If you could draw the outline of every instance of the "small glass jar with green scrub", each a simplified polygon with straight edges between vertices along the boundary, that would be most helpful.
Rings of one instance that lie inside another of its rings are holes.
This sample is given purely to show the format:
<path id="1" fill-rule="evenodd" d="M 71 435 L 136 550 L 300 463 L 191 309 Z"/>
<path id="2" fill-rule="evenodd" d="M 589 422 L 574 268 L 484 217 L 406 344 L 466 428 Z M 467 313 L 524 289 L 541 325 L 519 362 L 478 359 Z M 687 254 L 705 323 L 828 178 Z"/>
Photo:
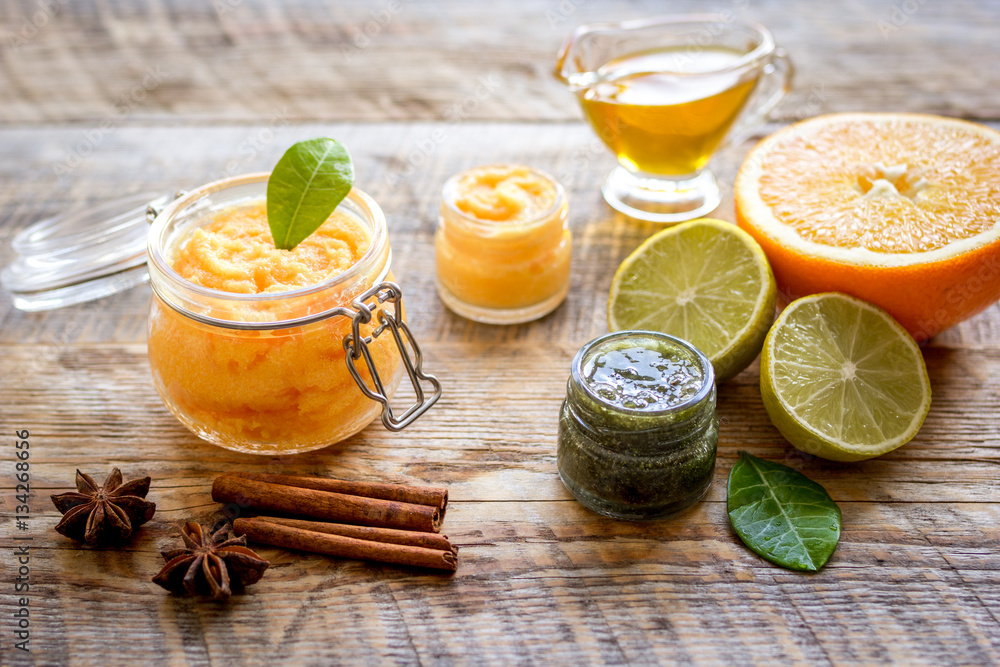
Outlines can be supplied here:
<path id="1" fill-rule="evenodd" d="M 661 518 L 683 510 L 702 498 L 711 484 L 715 464 L 718 432 L 714 370 L 707 357 L 690 343 L 670 335 L 646 331 L 622 331 L 601 336 L 581 348 L 574 358 L 566 397 L 560 414 L 557 464 L 561 480 L 579 501 L 596 512 L 620 519 L 631 520 Z"/>

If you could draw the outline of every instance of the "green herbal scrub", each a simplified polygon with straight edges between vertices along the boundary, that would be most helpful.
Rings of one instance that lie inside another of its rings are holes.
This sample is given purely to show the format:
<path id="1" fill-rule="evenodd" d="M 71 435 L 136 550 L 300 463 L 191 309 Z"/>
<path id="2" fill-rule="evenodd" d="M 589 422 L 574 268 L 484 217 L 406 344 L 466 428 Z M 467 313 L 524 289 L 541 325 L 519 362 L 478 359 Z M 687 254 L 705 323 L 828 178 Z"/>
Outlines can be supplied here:
<path id="1" fill-rule="evenodd" d="M 622 519 L 660 518 L 677 512 L 700 500 L 710 486 L 714 469 L 718 432 L 714 370 L 705 355 L 685 341 L 665 334 L 641 331 L 625 331 L 606 335 L 589 342 L 575 356 L 559 423 L 558 470 L 565 485 L 584 505 L 602 514 Z"/>

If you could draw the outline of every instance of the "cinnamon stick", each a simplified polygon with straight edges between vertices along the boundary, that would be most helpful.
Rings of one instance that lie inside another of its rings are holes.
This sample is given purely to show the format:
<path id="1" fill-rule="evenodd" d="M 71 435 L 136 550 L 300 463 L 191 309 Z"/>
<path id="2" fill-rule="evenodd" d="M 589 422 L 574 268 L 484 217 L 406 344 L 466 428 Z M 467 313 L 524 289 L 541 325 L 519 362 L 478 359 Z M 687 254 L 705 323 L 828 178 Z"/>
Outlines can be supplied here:
<path id="1" fill-rule="evenodd" d="M 448 500 L 448 492 L 446 488 L 343 480 L 328 478 L 249 472 L 236 472 L 231 474 L 260 481 L 358 496 L 418 504 L 435 506 L 444 511 Z"/>
<path id="2" fill-rule="evenodd" d="M 453 572 L 458 568 L 456 554 L 450 550 L 437 550 L 413 546 L 370 541 L 306 530 L 259 519 L 238 518 L 234 521 L 233 528 L 236 535 L 246 535 L 250 541 L 281 547 L 342 557 L 445 570 Z"/>
<path id="3" fill-rule="evenodd" d="M 452 545 L 446 536 L 439 534 L 395 529 L 360 526 L 344 524 L 276 517 L 262 517 L 254 517 L 257 521 L 277 524 L 309 531 L 384 543 L 412 546 L 443 551 L 451 551 L 457 554 L 458 548 Z"/>
<path id="4" fill-rule="evenodd" d="M 212 490 L 212 498 L 217 502 L 233 502 L 243 507 L 269 512 L 285 513 L 332 521 L 371 526 L 438 533 L 440 529 L 441 515 L 440 509 L 432 506 L 356 496 L 266 482 L 227 473 L 216 478 Z"/>

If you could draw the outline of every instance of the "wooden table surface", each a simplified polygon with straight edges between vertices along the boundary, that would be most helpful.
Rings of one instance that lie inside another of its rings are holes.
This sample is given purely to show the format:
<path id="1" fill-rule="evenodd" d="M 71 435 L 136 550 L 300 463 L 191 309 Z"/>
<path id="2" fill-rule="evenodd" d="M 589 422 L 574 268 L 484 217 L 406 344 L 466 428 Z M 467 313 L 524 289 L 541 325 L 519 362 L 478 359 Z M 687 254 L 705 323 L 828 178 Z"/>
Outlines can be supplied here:
<path id="1" fill-rule="evenodd" d="M 44 216 L 138 191 L 169 192 L 225 175 L 268 169 L 291 142 L 324 134 L 345 141 L 356 158 L 359 186 L 376 197 L 388 215 L 395 273 L 405 289 L 409 320 L 446 390 L 435 409 L 400 435 L 374 424 L 353 439 L 314 453 L 281 458 L 238 455 L 201 442 L 169 415 L 153 389 L 143 343 L 149 287 L 63 310 L 27 315 L 0 294 L 0 521 L 0 664 L 271 665 L 275 664 L 570 665 L 599 664 L 984 664 L 1000 662 L 1000 428 L 1000 310 L 996 307 L 936 337 L 923 348 L 935 394 L 930 413 L 917 439 L 896 452 L 862 463 L 838 464 L 799 454 L 773 429 L 761 405 L 756 364 L 719 390 L 721 430 L 715 482 L 706 500 L 674 519 L 649 523 L 618 522 L 589 513 L 563 489 L 555 470 L 556 419 L 573 353 L 605 329 L 605 302 L 613 270 L 655 227 L 612 215 L 598 188 L 613 162 L 580 120 L 574 100 L 550 75 L 556 48 L 578 23 L 656 15 L 667 5 L 657 2 L 600 3 L 577 0 L 416 3 L 407 1 L 270 3 L 263 0 L 145 0 L 137 2 L 22 0 L 0 4 L 0 264 L 11 260 L 11 235 Z M 461 548 L 458 572 L 453 577 L 261 547 L 273 564 L 261 582 L 225 605 L 170 595 L 150 582 L 180 521 L 215 517 L 209 485 L 222 470 L 267 470 L 449 486 L 453 500 L 443 529 Z M 857 0 L 841 3 L 686 0 L 669 3 L 670 11 L 727 10 L 766 23 L 797 64 L 796 87 L 761 135 L 788 121 L 837 110 L 898 110 L 943 113 L 990 123 L 1000 122 L 1000 6 L 992 1 Z M 505 328 L 474 324 L 448 312 L 434 295 L 432 239 L 441 184 L 462 167 L 504 160 L 525 162 L 555 174 L 569 190 L 575 246 L 571 293 L 562 308 L 538 322 Z M 824 571 L 810 576 L 774 567 L 748 551 L 728 527 L 724 482 L 739 450 L 787 463 L 825 486 L 844 511 L 842 541 Z M 102 478 L 115 465 L 129 477 L 150 474 L 157 516 L 122 550 L 79 547 L 52 530 L 59 517 L 47 496 L 70 489 L 76 467 Z M 16 649 L 15 537 L 30 537 L 30 654 Z M 27 531 L 14 530 L 14 432 L 30 430 L 31 512 Z M 734 219 L 729 187 L 751 140 L 719 154 L 715 167 L 727 196 L 715 216 Z"/>

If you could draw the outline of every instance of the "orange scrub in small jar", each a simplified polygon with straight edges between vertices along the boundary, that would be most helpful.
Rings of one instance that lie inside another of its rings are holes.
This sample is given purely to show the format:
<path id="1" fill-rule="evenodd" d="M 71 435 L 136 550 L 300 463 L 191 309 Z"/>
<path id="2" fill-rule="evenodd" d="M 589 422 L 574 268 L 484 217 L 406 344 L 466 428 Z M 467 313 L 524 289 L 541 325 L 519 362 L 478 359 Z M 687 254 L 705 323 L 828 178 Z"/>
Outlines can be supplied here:
<path id="1" fill-rule="evenodd" d="M 374 284 L 391 277 L 383 217 L 380 230 L 342 204 L 319 229 L 292 250 L 277 250 L 268 228 L 265 201 L 256 198 L 210 212 L 151 255 L 151 280 L 155 292 L 149 320 L 148 349 L 155 385 L 172 413 L 195 433 L 215 444 L 239 451 L 266 454 L 292 453 L 321 448 L 358 432 L 380 414 L 381 406 L 363 395 L 347 367 L 344 337 L 351 333 L 351 317 L 326 312 L 347 305 Z M 374 338 L 368 348 L 389 394 L 397 386 L 402 374 L 400 355 L 390 334 Z M 362 358 L 356 362 L 364 380 L 372 387 L 371 376 Z M 352 192 L 349 203 L 362 207 L 368 197 Z M 360 326 L 362 336 L 371 336 L 373 323 Z"/>
<path id="2" fill-rule="evenodd" d="M 568 225 L 568 204 L 562 186 L 542 172 L 522 165 L 493 165 L 474 168 L 452 177 L 444 186 L 439 225 L 435 237 L 437 288 L 442 301 L 457 314 L 485 323 L 510 324 L 534 320 L 554 310 L 565 299 L 569 286 L 572 241 Z"/>

